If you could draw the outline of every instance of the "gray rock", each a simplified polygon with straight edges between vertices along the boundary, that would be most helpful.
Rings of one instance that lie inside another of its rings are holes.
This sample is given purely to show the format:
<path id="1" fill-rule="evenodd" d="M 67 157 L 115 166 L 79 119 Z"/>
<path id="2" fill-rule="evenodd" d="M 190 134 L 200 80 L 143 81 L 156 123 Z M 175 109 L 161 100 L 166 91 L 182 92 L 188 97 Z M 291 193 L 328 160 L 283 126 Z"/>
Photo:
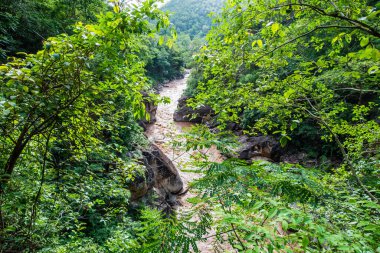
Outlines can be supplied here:
<path id="1" fill-rule="evenodd" d="M 239 138 L 239 141 L 241 144 L 240 148 L 237 149 L 235 157 L 240 159 L 249 160 L 256 160 L 260 158 L 266 160 L 279 161 L 281 155 L 283 151 L 279 143 L 274 137 L 270 136 L 261 136 L 249 137 L 244 135 Z"/>
<path id="2" fill-rule="evenodd" d="M 184 185 L 178 171 L 170 159 L 155 145 L 153 143 L 148 149 L 143 151 L 143 163 L 146 169 L 145 174 L 136 176 L 134 180 L 129 187 L 131 194 L 131 200 L 134 201 L 143 197 L 153 190 L 162 198 L 162 202 L 168 203 L 173 206 L 176 205 L 176 196 L 182 193 Z"/>
<path id="3" fill-rule="evenodd" d="M 182 96 L 178 101 L 178 106 L 173 116 L 174 121 L 179 122 L 203 123 L 211 119 L 215 114 L 211 107 L 207 106 L 202 106 L 198 108 L 194 109 L 191 107 L 187 106 L 187 101 L 190 97 Z"/>
<path id="4" fill-rule="evenodd" d="M 153 170 L 147 168 L 143 173 L 136 173 L 136 174 L 132 182 L 128 185 L 128 189 L 130 190 L 131 194 L 131 201 L 135 201 L 145 196 L 153 189 L 154 185 L 154 174 Z"/>

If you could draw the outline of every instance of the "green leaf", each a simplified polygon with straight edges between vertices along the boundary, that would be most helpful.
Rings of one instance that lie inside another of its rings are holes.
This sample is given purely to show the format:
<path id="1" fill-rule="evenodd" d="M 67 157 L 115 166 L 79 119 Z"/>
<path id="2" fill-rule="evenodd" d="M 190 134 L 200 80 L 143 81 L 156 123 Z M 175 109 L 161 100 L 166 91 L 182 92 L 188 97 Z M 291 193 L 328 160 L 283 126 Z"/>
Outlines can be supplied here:
<path id="1" fill-rule="evenodd" d="M 288 222 L 284 220 L 281 222 L 282 228 L 284 231 L 287 231 L 288 227 Z"/>
<path id="2" fill-rule="evenodd" d="M 264 47 L 263 46 L 263 41 L 261 40 L 257 40 L 257 43 L 260 48 Z"/>
<path id="3" fill-rule="evenodd" d="M 266 202 L 260 201 L 256 203 L 255 204 L 252 208 L 252 209 L 256 210 L 261 208 L 265 203 Z"/>
<path id="4" fill-rule="evenodd" d="M 288 140 L 287 136 L 282 136 L 280 139 L 280 143 L 282 147 L 285 147 L 288 142 Z"/>
<path id="5" fill-rule="evenodd" d="M 5 228 L 5 231 L 8 232 L 13 232 L 17 230 L 18 229 L 14 226 L 9 226 Z"/>
<path id="6" fill-rule="evenodd" d="M 9 109 L 5 109 L 4 111 L 3 109 L 3 115 L 6 116 L 10 114 L 10 110 Z"/>
<path id="7" fill-rule="evenodd" d="M 365 231 L 379 231 L 380 227 L 380 226 L 374 224 L 370 224 L 366 226 L 363 228 Z"/>
<path id="8" fill-rule="evenodd" d="M 365 207 L 374 208 L 375 209 L 379 209 L 380 211 L 380 205 L 374 202 L 368 202 L 364 204 Z"/>
<path id="9" fill-rule="evenodd" d="M 367 37 L 363 37 L 360 42 L 360 46 L 363 47 L 367 46 L 369 42 L 369 38 Z"/>
<path id="10" fill-rule="evenodd" d="M 347 43 L 351 43 L 352 39 L 351 35 L 349 34 L 345 34 L 345 39 Z"/>
<path id="11" fill-rule="evenodd" d="M 291 131 L 292 131 L 297 128 L 298 123 L 297 125 L 297 123 L 293 121 L 291 124 L 291 128 L 290 126 Z"/>
<path id="12" fill-rule="evenodd" d="M 188 198 L 187 201 L 188 202 L 192 204 L 197 204 L 203 202 L 203 200 L 202 199 L 197 197 L 192 197 L 194 198 Z"/>
<path id="13" fill-rule="evenodd" d="M 291 88 L 284 93 L 284 97 L 287 101 L 289 99 L 291 95 L 295 93 L 295 90 Z"/>
<path id="14" fill-rule="evenodd" d="M 379 66 L 372 66 L 372 67 L 368 69 L 368 74 L 371 74 L 369 75 L 377 73 L 379 70 Z"/>
<path id="15" fill-rule="evenodd" d="M 159 45 L 163 45 L 164 44 L 164 40 L 165 40 L 163 36 L 160 36 L 158 42 Z"/>
<path id="16" fill-rule="evenodd" d="M 309 239 L 306 235 L 304 238 L 303 236 L 302 243 L 303 248 L 306 248 L 309 244 Z"/>
<path id="17" fill-rule="evenodd" d="M 361 227 L 366 226 L 370 223 L 367 221 L 360 221 L 357 226 L 357 227 Z"/>
<path id="18" fill-rule="evenodd" d="M 113 8 L 113 9 L 115 13 L 119 13 L 120 11 L 120 7 L 117 5 L 116 4 Z"/>
<path id="19" fill-rule="evenodd" d="M 274 34 L 279 30 L 280 26 L 278 23 L 274 23 L 273 25 L 272 23 L 271 29 L 273 34 Z"/>
<path id="20" fill-rule="evenodd" d="M 274 209 L 271 209 L 269 213 L 267 218 L 270 219 L 272 218 L 277 214 L 278 210 L 277 208 L 272 208 Z"/>

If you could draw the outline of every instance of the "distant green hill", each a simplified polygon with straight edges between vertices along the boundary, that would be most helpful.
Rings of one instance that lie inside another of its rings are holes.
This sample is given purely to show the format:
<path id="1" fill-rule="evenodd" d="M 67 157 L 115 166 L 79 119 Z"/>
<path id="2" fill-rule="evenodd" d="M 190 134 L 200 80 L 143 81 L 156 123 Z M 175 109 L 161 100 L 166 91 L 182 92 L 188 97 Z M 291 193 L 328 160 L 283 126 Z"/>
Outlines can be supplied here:
<path id="1" fill-rule="evenodd" d="M 172 13 L 171 18 L 172 23 L 174 24 L 178 32 L 178 33 L 182 33 L 189 34 L 191 38 L 194 38 L 195 36 L 204 37 L 212 26 L 211 18 L 207 15 L 211 12 L 216 12 L 220 11 L 224 4 L 225 0 L 207 0 L 203 1 L 195 0 L 172 0 L 161 8 L 165 11 L 169 11 Z"/>

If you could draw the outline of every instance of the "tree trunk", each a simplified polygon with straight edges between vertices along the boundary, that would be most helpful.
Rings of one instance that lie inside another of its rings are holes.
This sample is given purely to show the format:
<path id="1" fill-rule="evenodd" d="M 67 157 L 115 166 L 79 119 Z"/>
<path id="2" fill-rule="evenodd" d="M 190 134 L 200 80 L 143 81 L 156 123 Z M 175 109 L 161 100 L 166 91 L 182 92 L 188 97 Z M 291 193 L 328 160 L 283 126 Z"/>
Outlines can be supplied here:
<path id="1" fill-rule="evenodd" d="M 18 138 L 16 143 L 4 167 L 4 174 L 0 181 L 0 193 L 2 193 L 6 184 L 10 179 L 18 159 L 23 151 L 30 138 L 26 136 L 29 129 L 26 125 Z"/>

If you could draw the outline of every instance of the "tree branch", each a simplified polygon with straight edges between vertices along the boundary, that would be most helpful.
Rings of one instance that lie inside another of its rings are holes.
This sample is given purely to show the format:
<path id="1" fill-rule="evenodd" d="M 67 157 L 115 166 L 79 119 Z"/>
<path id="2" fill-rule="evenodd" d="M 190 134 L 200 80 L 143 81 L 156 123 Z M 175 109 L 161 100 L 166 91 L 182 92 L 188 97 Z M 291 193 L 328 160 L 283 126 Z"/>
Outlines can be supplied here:
<path id="1" fill-rule="evenodd" d="M 239 236 L 233 223 L 230 223 L 232 230 L 235 235 L 235 236 L 239 243 L 241 247 L 242 247 L 245 251 L 246 247 L 243 242 Z M 224 213 L 228 214 L 227 213 L 231 214 L 231 213 L 230 209 L 228 212 L 225 208 L 224 203 L 223 203 L 219 194 L 217 194 L 219 203 L 220 203 L 222 208 L 224 212 Z"/>
<path id="2" fill-rule="evenodd" d="M 348 88 L 344 88 L 332 89 L 335 90 L 350 90 L 360 92 L 376 93 L 380 93 L 380 90 L 364 90 L 355 88 L 347 87 Z"/>
<path id="3" fill-rule="evenodd" d="M 280 45 L 275 47 L 275 48 L 268 52 L 262 55 L 256 59 L 253 63 L 254 64 L 266 56 L 283 47 L 295 41 L 312 33 L 318 30 L 323 29 L 335 28 L 350 29 L 356 29 L 356 27 L 352 26 L 344 26 L 334 25 L 330 25 L 328 26 L 320 26 L 316 27 L 313 29 L 292 39 L 291 39 Z"/>
<path id="4" fill-rule="evenodd" d="M 350 169 L 352 174 L 360 186 L 364 191 L 374 202 L 379 203 L 379 201 L 366 187 L 362 182 L 358 175 L 354 166 L 351 162 L 345 149 L 339 138 L 333 131 L 327 123 L 320 117 L 316 115 L 307 109 L 303 108 L 310 116 L 320 122 L 331 134 L 334 138 L 343 156 L 343 157 Z M 314 106 L 312 104 L 308 98 L 307 100 L 308 102 L 314 110 L 316 110 Z"/>
<path id="5" fill-rule="evenodd" d="M 45 178 L 46 164 L 49 146 L 50 140 L 51 135 L 55 125 L 54 123 L 51 129 L 51 130 L 46 138 L 45 148 L 43 157 L 43 161 L 41 174 L 40 185 L 38 190 L 35 196 L 34 201 L 32 208 L 30 219 L 29 228 L 29 234 L 31 231 L 33 226 L 33 222 L 37 216 L 37 207 L 41 194 L 44 182 L 45 182 Z"/>
<path id="6" fill-rule="evenodd" d="M 351 24 L 355 25 L 355 28 L 359 29 L 365 32 L 378 38 L 380 38 L 380 32 L 376 30 L 376 29 L 365 23 L 358 20 L 355 20 L 347 17 L 343 15 L 338 11 L 335 13 L 328 13 L 324 10 L 320 8 L 319 7 L 304 3 L 292 3 L 288 4 L 285 4 L 276 6 L 271 9 L 276 9 L 289 6 L 289 7 L 296 6 L 301 6 L 309 8 L 318 13 L 322 15 L 339 19 L 349 22 Z"/>

